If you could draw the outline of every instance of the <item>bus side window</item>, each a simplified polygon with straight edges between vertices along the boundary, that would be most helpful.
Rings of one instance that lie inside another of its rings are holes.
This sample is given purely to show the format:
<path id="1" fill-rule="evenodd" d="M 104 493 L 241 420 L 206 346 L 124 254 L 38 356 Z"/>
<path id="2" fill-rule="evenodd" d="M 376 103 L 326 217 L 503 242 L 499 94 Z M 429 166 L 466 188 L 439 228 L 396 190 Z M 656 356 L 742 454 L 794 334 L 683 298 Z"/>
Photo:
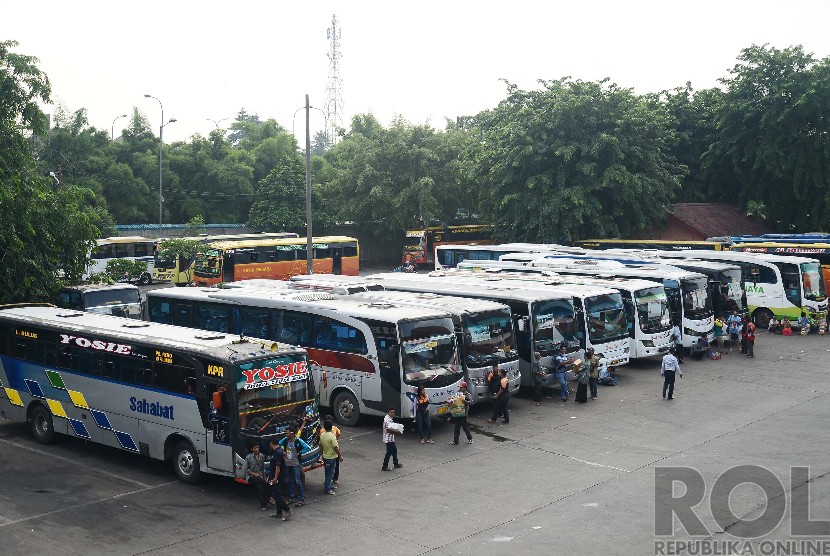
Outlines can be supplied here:
<path id="1" fill-rule="evenodd" d="M 149 304 L 149 310 L 152 321 L 165 324 L 173 324 L 173 318 L 171 312 L 171 303 L 152 298 L 151 297 Z"/>
<path id="2" fill-rule="evenodd" d="M 278 341 L 294 345 L 309 346 L 311 338 L 311 315 L 302 314 L 289 311 L 284 311 L 282 317 L 282 325 L 278 332 Z"/>

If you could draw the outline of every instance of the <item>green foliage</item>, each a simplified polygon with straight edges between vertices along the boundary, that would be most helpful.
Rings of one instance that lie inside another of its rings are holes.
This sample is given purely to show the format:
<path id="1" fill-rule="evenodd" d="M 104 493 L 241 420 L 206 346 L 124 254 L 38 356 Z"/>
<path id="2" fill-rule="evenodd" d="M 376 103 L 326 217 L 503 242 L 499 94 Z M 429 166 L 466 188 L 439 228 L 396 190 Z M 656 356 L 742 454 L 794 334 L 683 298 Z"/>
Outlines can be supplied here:
<path id="1" fill-rule="evenodd" d="M 496 109 L 479 114 L 475 119 L 477 146 L 471 149 L 472 163 L 469 168 L 478 186 L 485 212 L 492 218 L 499 238 L 536 242 L 568 242 L 574 239 L 614 235 L 629 236 L 663 217 L 686 171 L 670 152 L 676 140 L 671 118 L 663 106 L 651 98 L 638 97 L 631 91 L 606 82 L 587 82 L 562 80 L 541 82 L 542 90 L 522 91 L 508 83 L 508 97 Z"/>
<path id="2" fill-rule="evenodd" d="M 194 240 L 183 238 L 172 238 L 160 241 L 157 247 L 157 255 L 159 259 L 172 261 L 179 260 L 180 265 L 179 269 L 186 269 L 187 283 L 191 282 L 193 269 L 192 264 L 196 257 L 204 247 L 204 243 L 200 240 Z M 191 222 L 198 219 L 194 218 Z"/>
<path id="3" fill-rule="evenodd" d="M 112 259 L 107 262 L 106 269 L 104 274 L 108 277 L 106 283 L 119 282 L 135 282 L 139 280 L 142 274 L 146 273 L 148 265 L 145 261 L 128 259 Z"/>
<path id="4" fill-rule="evenodd" d="M 275 230 L 283 230 L 304 227 L 306 222 L 305 203 L 306 184 L 304 162 L 296 155 L 281 160 L 265 179 L 260 182 L 256 190 L 253 204 L 248 219 L 249 225 Z"/>

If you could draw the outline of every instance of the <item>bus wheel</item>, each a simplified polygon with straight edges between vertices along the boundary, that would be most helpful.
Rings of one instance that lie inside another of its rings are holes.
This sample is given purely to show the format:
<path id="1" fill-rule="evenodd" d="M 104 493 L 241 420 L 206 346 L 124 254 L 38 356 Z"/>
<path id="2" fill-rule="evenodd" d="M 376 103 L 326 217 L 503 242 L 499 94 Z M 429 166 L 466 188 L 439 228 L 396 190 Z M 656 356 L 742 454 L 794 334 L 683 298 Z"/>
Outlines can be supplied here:
<path id="1" fill-rule="evenodd" d="M 773 316 L 773 313 L 767 309 L 761 308 L 756 310 L 753 314 L 753 320 L 755 325 L 760 329 L 766 329 L 769 327 L 769 323 Z"/>
<path id="2" fill-rule="evenodd" d="M 347 391 L 341 391 L 335 396 L 333 404 L 335 419 L 342 425 L 351 427 L 356 426 L 359 420 L 360 416 L 358 401 L 353 394 Z"/>
<path id="3" fill-rule="evenodd" d="M 139 283 L 141 285 L 148 285 L 152 284 L 152 276 L 148 273 L 144 273 L 140 276 Z"/>
<path id="4" fill-rule="evenodd" d="M 176 446 L 174 451 L 173 462 L 175 472 L 178 478 L 185 483 L 194 484 L 199 481 L 201 474 L 199 460 L 195 450 L 189 442 L 185 441 L 180 441 Z"/>
<path id="5" fill-rule="evenodd" d="M 37 405 L 32 412 L 30 422 L 30 428 L 35 439 L 42 444 L 48 444 L 52 443 L 55 434 L 52 416 L 42 405 Z"/>

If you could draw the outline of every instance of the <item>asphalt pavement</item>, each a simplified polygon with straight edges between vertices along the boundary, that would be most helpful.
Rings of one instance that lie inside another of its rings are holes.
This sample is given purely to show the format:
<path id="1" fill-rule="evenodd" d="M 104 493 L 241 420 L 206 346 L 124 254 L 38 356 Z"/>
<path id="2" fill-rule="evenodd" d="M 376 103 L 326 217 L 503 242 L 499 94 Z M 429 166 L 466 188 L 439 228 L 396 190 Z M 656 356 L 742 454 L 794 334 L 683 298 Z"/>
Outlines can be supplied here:
<path id="1" fill-rule="evenodd" d="M 65 437 L 52 446 L 37 445 L 24 425 L 0 420 L 0 537 L 3 554 L 262 554 L 276 550 L 345 555 L 383 551 L 395 554 L 655 554 L 655 467 L 688 466 L 697 469 L 710 485 L 722 472 L 737 465 L 762 465 L 782 479 L 791 498 L 790 466 L 809 466 L 809 483 L 794 486 L 811 490 L 811 519 L 830 519 L 830 461 L 828 457 L 830 402 L 830 336 L 784 337 L 759 334 L 754 360 L 733 352 L 719 361 L 686 361 L 674 401 L 662 400 L 658 361 L 642 361 L 620 368 L 618 386 L 599 388 L 599 399 L 583 405 L 560 402 L 556 391 L 538 408 L 525 395 L 512 398 L 510 425 L 488 425 L 489 406 L 474 407 L 470 419 L 475 443 L 450 446 L 452 427 L 443 421 L 434 421 L 433 444 L 421 445 L 410 427 L 397 443 L 404 468 L 382 473 L 381 420 L 367 418 L 356 428 L 343 428 L 341 484 L 335 497 L 323 494 L 321 470 L 307 474 L 308 504 L 285 523 L 260 510 L 253 490 L 223 478 L 210 478 L 195 487 L 178 482 L 168 464 Z M 745 484 L 733 492 L 730 509 L 741 519 L 753 519 L 766 505 L 761 489 Z M 759 550 L 766 539 L 788 539 L 790 511 L 772 534 L 749 541 Z M 714 539 L 731 538 L 703 509 L 700 517 Z M 688 538 L 677 522 L 673 539 Z"/>

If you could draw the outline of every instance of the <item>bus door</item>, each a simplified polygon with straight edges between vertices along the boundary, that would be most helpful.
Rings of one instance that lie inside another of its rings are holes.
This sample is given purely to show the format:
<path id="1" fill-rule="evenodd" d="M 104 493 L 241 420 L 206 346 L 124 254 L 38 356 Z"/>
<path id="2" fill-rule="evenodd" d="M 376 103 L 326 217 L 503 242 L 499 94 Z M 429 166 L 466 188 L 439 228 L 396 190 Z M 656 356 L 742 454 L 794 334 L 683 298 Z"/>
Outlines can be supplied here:
<path id="1" fill-rule="evenodd" d="M 226 283 L 234 281 L 235 254 L 232 249 L 231 252 L 225 252 L 221 258 L 222 269 L 220 274 L 222 282 Z"/>
<path id="2" fill-rule="evenodd" d="M 588 343 L 587 327 L 585 318 L 585 314 L 583 306 L 582 299 L 575 297 L 574 299 L 574 303 L 576 326 L 576 335 L 581 349 L 585 350 L 589 347 Z"/>
<path id="3" fill-rule="evenodd" d="M 403 416 L 402 405 L 402 389 L 401 366 L 400 360 L 402 351 L 395 337 L 376 337 L 380 378 L 381 411 L 385 412 L 389 406 L 395 407 L 398 416 Z"/>
<path id="4" fill-rule="evenodd" d="M 332 274 L 338 275 L 342 274 L 342 265 L 343 247 L 332 246 L 330 247 L 332 262 Z"/>
<path id="5" fill-rule="evenodd" d="M 201 386 L 206 406 L 206 413 L 204 417 L 206 432 L 205 444 L 206 448 L 205 464 L 211 468 L 232 472 L 233 464 L 230 448 L 231 443 L 230 430 L 230 421 L 232 396 L 226 385 L 212 380 L 208 380 Z"/>
<path id="6" fill-rule="evenodd" d="M 666 291 L 669 308 L 670 316 L 673 324 L 676 323 L 682 328 L 682 299 L 679 282 L 672 280 L 664 280 L 664 287 Z"/>

